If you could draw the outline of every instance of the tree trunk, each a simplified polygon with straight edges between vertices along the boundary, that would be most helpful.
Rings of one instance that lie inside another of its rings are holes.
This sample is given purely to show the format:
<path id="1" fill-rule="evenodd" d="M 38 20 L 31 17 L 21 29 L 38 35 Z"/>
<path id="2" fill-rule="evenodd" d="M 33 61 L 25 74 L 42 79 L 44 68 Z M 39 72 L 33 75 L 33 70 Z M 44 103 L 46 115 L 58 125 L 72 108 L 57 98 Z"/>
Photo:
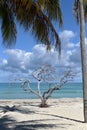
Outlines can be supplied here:
<path id="1" fill-rule="evenodd" d="M 83 95 L 84 109 L 84 122 L 87 123 L 87 77 L 86 62 L 86 53 L 85 38 L 85 28 L 84 15 L 83 4 L 83 0 L 79 0 L 80 14 L 80 41 L 81 55 L 82 69 L 82 74 L 83 88 Z"/>
<path id="2" fill-rule="evenodd" d="M 47 100 L 43 98 L 41 101 L 40 107 L 48 107 L 47 103 L 46 102 Z"/>

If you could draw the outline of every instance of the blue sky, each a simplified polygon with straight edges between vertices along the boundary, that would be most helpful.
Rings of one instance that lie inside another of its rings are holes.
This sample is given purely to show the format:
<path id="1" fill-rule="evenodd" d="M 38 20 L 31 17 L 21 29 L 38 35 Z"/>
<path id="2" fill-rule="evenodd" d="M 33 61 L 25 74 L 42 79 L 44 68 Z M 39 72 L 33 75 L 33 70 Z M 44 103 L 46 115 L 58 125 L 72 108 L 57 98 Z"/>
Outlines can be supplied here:
<path id="1" fill-rule="evenodd" d="M 30 32 L 25 32 L 18 24 L 18 34 L 17 38 L 16 45 L 10 49 L 5 48 L 2 44 L 2 40 L 1 33 L 0 31 L 0 44 L 1 42 L 0 51 L 0 82 L 7 82 L 12 79 L 15 75 L 17 77 L 19 74 L 24 76 L 28 76 L 33 70 L 44 64 L 50 64 L 58 67 L 59 66 L 66 66 L 66 68 L 67 68 L 71 67 L 74 71 L 79 72 L 76 77 L 76 82 L 82 81 L 81 80 L 81 64 L 79 42 L 79 26 L 76 22 L 73 13 L 73 0 L 61 0 L 61 5 L 63 16 L 63 27 L 61 28 L 60 29 L 57 22 L 55 25 L 55 27 L 60 37 L 62 45 L 61 56 L 61 58 L 59 62 L 58 59 L 58 53 L 52 48 L 53 49 L 49 52 L 46 51 L 46 47 L 38 44 L 38 43 L 34 37 Z M 87 40 L 85 37 L 86 41 L 86 46 L 87 44 Z M 64 70 L 63 68 L 62 72 Z"/>

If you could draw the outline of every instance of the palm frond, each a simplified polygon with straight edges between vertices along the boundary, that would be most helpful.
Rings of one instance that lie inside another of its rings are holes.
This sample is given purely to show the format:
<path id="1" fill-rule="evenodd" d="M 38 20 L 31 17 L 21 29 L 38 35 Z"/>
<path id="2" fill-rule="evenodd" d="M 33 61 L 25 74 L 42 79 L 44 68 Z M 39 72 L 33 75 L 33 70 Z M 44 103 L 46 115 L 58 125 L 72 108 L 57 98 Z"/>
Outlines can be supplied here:
<path id="1" fill-rule="evenodd" d="M 26 30 L 28 31 L 30 29 L 35 36 L 37 40 L 41 41 L 40 42 L 45 44 L 46 46 L 47 44 L 47 49 L 50 49 L 51 47 L 51 45 L 55 44 L 56 47 L 59 48 L 59 53 L 60 51 L 60 42 L 59 37 L 56 31 L 51 22 L 50 18 L 44 14 L 44 13 L 40 7 L 39 6 L 37 11 L 37 3 L 33 2 L 32 1 L 31 7 L 27 9 L 28 8 L 24 7 L 24 5 L 20 3 L 22 5 L 18 7 L 20 8 L 16 8 L 16 17 L 19 22 L 25 29 Z"/>
<path id="2" fill-rule="evenodd" d="M 12 41 L 15 41 L 16 37 L 16 27 L 14 17 L 15 17 L 18 22 L 28 31 L 31 30 L 31 32 L 35 35 L 36 39 L 40 41 L 40 42 L 45 44 L 46 46 L 47 44 L 47 49 L 50 49 L 51 47 L 51 45 L 55 44 L 56 48 L 58 47 L 60 53 L 60 40 L 58 35 L 52 23 L 53 20 L 58 21 L 60 26 L 62 25 L 62 12 L 61 12 L 59 0 L 24 0 L 1 0 L 0 3 L 0 10 L 1 12 L 0 17 L 2 21 L 2 31 L 3 39 L 4 41 L 8 41 L 9 44 L 9 46 Z M 2 12 L 3 10 L 4 14 Z M 1 2 L 2 1 L 4 2 Z"/>
<path id="3" fill-rule="evenodd" d="M 85 3 L 83 3 L 84 5 L 84 13 L 85 23 L 87 20 L 87 0 L 82 1 Z"/>
<path id="4" fill-rule="evenodd" d="M 11 46 L 14 42 L 15 44 L 16 36 L 16 26 L 14 20 L 14 18 L 10 9 L 8 5 L 7 6 L 7 1 L 2 1 L 4 2 L 0 3 L 0 12 L 1 26 L 2 34 L 3 42 L 5 46 Z"/>
<path id="5" fill-rule="evenodd" d="M 73 9 L 75 18 L 76 18 L 77 23 L 79 23 L 79 0 L 74 0 L 74 8 Z"/>
<path id="6" fill-rule="evenodd" d="M 78 24 L 79 21 L 79 10 L 80 12 L 79 7 L 79 0 L 75 0 L 74 2 L 74 6 L 73 11 L 74 9 L 74 15 Z M 85 23 L 87 19 L 87 0 L 83 0 L 84 13 Z"/>
<path id="7" fill-rule="evenodd" d="M 62 14 L 60 6 L 60 1 L 58 0 L 45 0 L 44 5 L 44 10 L 43 11 L 45 12 L 46 16 L 48 16 L 50 20 L 58 20 L 59 21 L 59 25 L 62 26 L 63 23 L 62 18 Z"/>

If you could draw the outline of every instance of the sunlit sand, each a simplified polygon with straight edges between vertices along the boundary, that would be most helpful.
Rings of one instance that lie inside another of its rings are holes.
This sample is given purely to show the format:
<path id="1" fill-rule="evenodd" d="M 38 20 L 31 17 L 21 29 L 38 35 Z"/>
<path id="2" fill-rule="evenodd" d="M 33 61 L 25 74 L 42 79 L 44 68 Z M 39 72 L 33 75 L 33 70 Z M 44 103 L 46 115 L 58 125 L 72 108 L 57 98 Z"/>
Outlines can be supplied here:
<path id="1" fill-rule="evenodd" d="M 51 130 L 86 130 L 87 128 L 87 124 L 84 123 L 83 112 L 83 103 L 82 99 L 78 98 L 71 98 L 64 99 L 65 98 L 61 99 L 49 99 L 48 101 L 49 107 L 43 108 L 41 108 L 39 107 L 40 101 L 39 99 L 19 100 L 0 100 L 0 130 L 4 130 L 8 129 L 15 130 L 46 130 L 44 129 Z"/>

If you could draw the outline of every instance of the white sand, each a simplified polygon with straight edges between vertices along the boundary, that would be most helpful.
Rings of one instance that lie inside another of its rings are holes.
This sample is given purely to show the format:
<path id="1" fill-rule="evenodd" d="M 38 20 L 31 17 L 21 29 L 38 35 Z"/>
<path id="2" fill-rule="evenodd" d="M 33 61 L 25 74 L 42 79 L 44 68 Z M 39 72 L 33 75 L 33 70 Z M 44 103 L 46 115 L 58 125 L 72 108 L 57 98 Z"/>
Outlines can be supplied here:
<path id="1" fill-rule="evenodd" d="M 40 100 L 9 100 L 11 101 L 5 100 L 0 101 L 0 130 L 46 130 L 44 129 L 49 130 L 86 130 L 87 128 L 87 124 L 82 122 L 84 121 L 83 114 L 83 104 L 82 99 L 78 98 L 79 99 L 50 99 L 48 100 L 48 104 L 51 105 L 47 108 L 39 108 L 38 105 L 40 104 Z"/>

